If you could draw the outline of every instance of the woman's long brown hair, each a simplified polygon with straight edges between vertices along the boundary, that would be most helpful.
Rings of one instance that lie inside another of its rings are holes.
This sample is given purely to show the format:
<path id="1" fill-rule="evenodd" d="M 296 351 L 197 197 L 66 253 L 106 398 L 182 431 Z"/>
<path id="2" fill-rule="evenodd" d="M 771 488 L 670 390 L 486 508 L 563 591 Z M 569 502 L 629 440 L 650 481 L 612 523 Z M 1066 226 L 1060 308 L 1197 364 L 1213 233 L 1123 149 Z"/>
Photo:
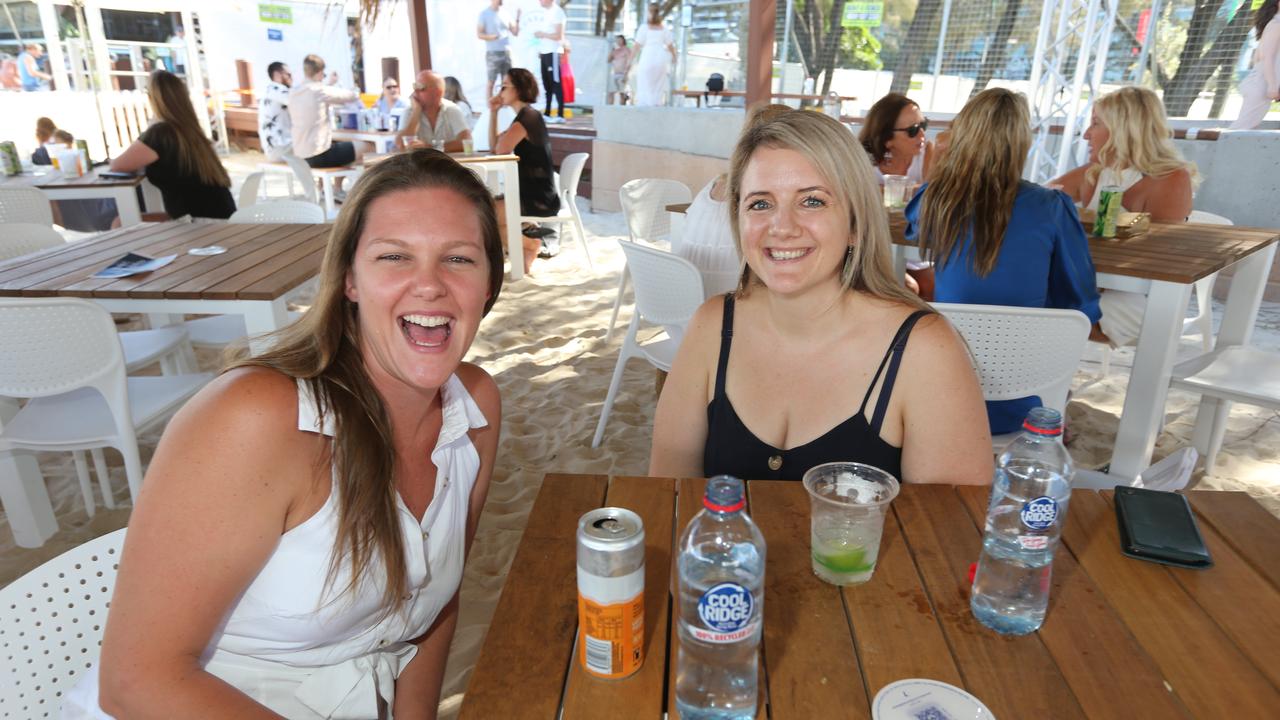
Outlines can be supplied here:
<path id="1" fill-rule="evenodd" d="M 489 298 L 484 308 L 486 315 L 499 295 L 503 278 L 503 252 L 492 196 L 475 174 L 442 153 L 427 148 L 394 156 L 373 166 L 358 180 L 331 231 L 320 274 L 320 286 L 313 306 L 300 320 L 269 337 L 263 343 L 268 349 L 251 357 L 243 347 L 225 369 L 249 366 L 266 367 L 308 383 L 322 419 L 332 416 L 335 430 L 330 459 L 334 468 L 338 498 L 338 530 L 328 580 L 332 582 L 343 563 L 350 562 L 351 580 L 343 592 L 354 591 L 378 557 L 386 571 L 381 603 L 389 613 L 400 608 L 407 581 L 395 483 L 396 465 L 392 431 L 383 399 L 371 383 L 363 362 L 357 306 L 347 299 L 344 288 L 371 201 L 388 194 L 417 188 L 444 188 L 454 191 L 473 207 L 479 220 L 489 267 Z M 430 223 L 433 207 L 421 207 L 422 221 Z"/>
<path id="2" fill-rule="evenodd" d="M 918 244 L 926 258 L 942 266 L 950 260 L 954 250 L 972 232 L 972 268 L 981 277 L 993 271 L 1010 218 L 1031 140 L 1029 111 L 1024 97 L 1004 88 L 991 88 L 980 93 L 967 103 L 953 121 L 948 150 L 932 169 L 932 176 L 920 201 Z"/>
<path id="3" fill-rule="evenodd" d="M 163 70 L 157 70 L 150 75 L 149 96 L 153 111 L 158 118 L 168 124 L 177 139 L 177 165 L 182 172 L 196 175 L 204 185 L 231 187 L 230 177 L 218 157 L 209 138 L 205 136 L 195 113 L 186 84 L 175 75 Z"/>

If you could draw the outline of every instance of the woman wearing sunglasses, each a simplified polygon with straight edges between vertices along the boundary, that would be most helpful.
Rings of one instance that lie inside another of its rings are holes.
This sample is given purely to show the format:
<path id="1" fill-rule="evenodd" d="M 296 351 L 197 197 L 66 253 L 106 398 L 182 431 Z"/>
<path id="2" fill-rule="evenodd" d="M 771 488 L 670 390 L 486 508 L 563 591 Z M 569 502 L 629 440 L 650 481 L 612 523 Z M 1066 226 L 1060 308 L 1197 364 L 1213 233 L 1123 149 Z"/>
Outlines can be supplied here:
<path id="1" fill-rule="evenodd" d="M 1023 96 L 1002 88 L 991 88 L 973 97 L 953 120 L 950 149 L 940 157 L 929 182 L 906 207 L 907 239 L 917 240 L 926 258 L 935 262 L 934 299 L 939 302 L 1077 309 L 1096 323 L 1100 316 L 1098 291 L 1086 237 L 1069 195 L 1020 180 L 1031 142 L 1029 109 Z M 1041 403 L 1037 397 L 986 403 L 991 434 L 1012 432 L 1019 428 L 1028 411 Z"/>
<path id="2" fill-rule="evenodd" d="M 408 105 L 401 95 L 398 80 L 389 77 L 384 79 L 383 86 L 384 92 L 372 107 L 381 113 L 387 115 L 408 109 Z"/>
<path id="3" fill-rule="evenodd" d="M 890 93 L 876 102 L 869 111 L 859 136 L 859 141 L 871 157 L 876 179 L 882 184 L 885 175 L 905 175 L 915 184 L 921 184 L 927 179 L 934 157 L 934 144 L 926 139 L 927 121 L 917 103 L 898 93 Z"/>

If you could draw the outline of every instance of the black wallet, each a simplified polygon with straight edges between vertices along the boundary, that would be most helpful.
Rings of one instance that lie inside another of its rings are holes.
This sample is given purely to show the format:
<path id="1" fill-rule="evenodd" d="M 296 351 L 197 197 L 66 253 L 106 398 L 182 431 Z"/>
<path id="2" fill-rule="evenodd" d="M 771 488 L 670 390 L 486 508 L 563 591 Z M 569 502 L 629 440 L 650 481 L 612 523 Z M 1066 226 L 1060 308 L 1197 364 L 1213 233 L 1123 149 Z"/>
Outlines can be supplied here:
<path id="1" fill-rule="evenodd" d="M 1192 569 L 1212 568 L 1213 561 L 1205 545 L 1190 506 L 1185 496 L 1177 493 L 1122 486 L 1115 489 L 1114 498 L 1122 551 L 1128 557 Z"/>

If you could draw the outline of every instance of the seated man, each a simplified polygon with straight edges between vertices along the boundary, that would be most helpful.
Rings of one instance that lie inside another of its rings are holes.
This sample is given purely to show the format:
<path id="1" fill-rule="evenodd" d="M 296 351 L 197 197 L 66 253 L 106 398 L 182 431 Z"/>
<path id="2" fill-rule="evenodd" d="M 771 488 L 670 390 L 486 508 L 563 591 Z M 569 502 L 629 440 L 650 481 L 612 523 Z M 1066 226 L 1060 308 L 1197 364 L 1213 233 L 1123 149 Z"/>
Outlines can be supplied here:
<path id="1" fill-rule="evenodd" d="M 434 147 L 445 152 L 463 152 L 463 140 L 471 139 L 470 120 L 456 104 L 444 98 L 445 84 L 443 76 L 428 70 L 418 73 L 414 86 L 412 108 L 399 133 L 400 141 L 407 147 Z"/>
<path id="2" fill-rule="evenodd" d="M 291 74 L 286 64 L 277 61 L 270 64 L 268 70 L 270 81 L 265 87 L 258 104 L 258 119 L 259 133 L 262 151 L 270 161 L 280 161 L 283 156 L 292 152 L 291 122 L 289 112 L 289 96 L 291 84 Z"/>
<path id="3" fill-rule="evenodd" d="M 358 99 L 356 91 L 338 87 L 336 71 L 325 83 L 325 61 L 313 53 L 305 57 L 303 66 L 306 80 L 290 90 L 288 109 L 291 126 L 293 153 L 302 158 L 313 168 L 329 168 L 346 166 L 361 160 L 363 153 L 357 151 L 353 143 L 348 141 L 333 142 L 329 114 L 329 106 L 339 106 Z M 336 183 L 340 193 L 343 178 L 339 177 Z"/>

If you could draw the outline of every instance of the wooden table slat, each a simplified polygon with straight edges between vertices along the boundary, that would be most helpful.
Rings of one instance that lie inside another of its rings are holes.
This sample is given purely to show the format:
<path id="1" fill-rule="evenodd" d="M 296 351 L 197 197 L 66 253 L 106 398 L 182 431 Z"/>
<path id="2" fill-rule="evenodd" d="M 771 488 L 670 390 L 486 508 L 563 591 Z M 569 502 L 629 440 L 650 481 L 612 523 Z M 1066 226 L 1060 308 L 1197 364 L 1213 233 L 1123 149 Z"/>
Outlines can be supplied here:
<path id="1" fill-rule="evenodd" d="M 809 500 L 801 484 L 793 481 L 757 481 L 750 483 L 751 514 L 765 536 L 767 557 L 764 646 L 767 659 L 771 719 L 775 720 L 840 717 L 870 718 L 870 702 L 861 680 L 859 662 L 849 633 L 837 631 L 849 626 L 840 589 L 818 578 L 811 570 Z"/>
<path id="2" fill-rule="evenodd" d="M 587 511 L 601 505 L 608 484 L 605 476 L 548 475 L 543 481 L 545 488 L 554 488 L 554 492 L 539 492 L 529 515 L 529 519 L 489 627 L 487 639 L 476 662 L 476 669 L 492 669 L 497 672 L 473 672 L 459 717 L 480 720 L 513 717 L 556 718 L 571 653 L 577 613 L 576 592 L 576 553 L 573 539 L 578 518 Z M 491 642 L 494 637 L 501 637 L 503 642 Z"/>
<path id="3" fill-rule="evenodd" d="M 1208 525 L 1214 528 L 1230 547 L 1276 588 L 1280 587 L 1280 526 L 1275 517 L 1245 492 L 1208 491 L 1193 491 L 1188 494 L 1194 510 L 1201 520 L 1201 526 Z"/>
<path id="4" fill-rule="evenodd" d="M 283 251 L 267 262 L 238 278 L 246 283 L 236 293 L 237 297 L 245 299 L 268 299 L 279 296 L 318 274 L 323 257 L 323 251 L 328 241 L 328 231 L 315 236 L 294 248 Z M 219 288 L 211 288 L 212 292 L 217 293 Z"/>
<path id="5" fill-rule="evenodd" d="M 616 477 L 610 481 L 606 502 L 608 506 L 634 510 L 642 519 L 645 531 L 645 660 L 640 669 L 628 678 L 613 680 L 595 678 L 584 670 L 579 658 L 580 649 L 576 648 L 570 662 L 562 717 L 566 720 L 593 718 L 625 710 L 627 716 L 661 719 L 669 634 L 669 595 L 675 498 L 675 482 L 670 478 Z"/>
<path id="6" fill-rule="evenodd" d="M 73 243 L 68 243 L 40 253 L 13 259 L 0 268 L 0 287 L 5 291 L 19 290 L 60 278 L 73 277 L 76 281 L 87 276 L 128 252 L 137 243 L 151 238 L 164 237 L 183 232 L 192 232 L 194 226 L 177 224 L 155 224 L 128 228 Z"/>
<path id="7" fill-rule="evenodd" d="M 953 488 L 945 486 L 918 486 L 900 494 L 892 506 L 903 527 L 907 541 L 949 645 L 964 677 L 966 689 L 984 702 L 997 718 L 1084 718 L 1084 712 L 1039 636 L 1005 637 L 988 630 L 973 617 L 969 604 L 968 567 L 980 556 L 981 540 L 980 529 L 969 517 Z"/>
<path id="8" fill-rule="evenodd" d="M 242 247 L 235 257 L 228 259 L 206 273 L 170 287 L 166 292 L 167 297 L 195 295 L 204 298 L 225 300 L 234 299 L 270 299 L 281 296 L 298 284 L 295 278 L 300 273 L 303 280 L 318 274 L 328 234 L 328 226 L 318 225 L 292 226 L 288 234 L 278 233 L 262 238 L 251 247 Z M 285 269 L 292 271 L 287 278 L 278 272 Z"/>
<path id="9" fill-rule="evenodd" d="M 1172 577 L 1171 573 L 1195 573 L 1126 557 L 1120 554 L 1118 530 L 1112 503 L 1101 495 L 1086 493 L 1072 496 L 1063 541 L 1140 644 L 1152 658 L 1181 702 L 1197 717 L 1270 717 L 1280 705 L 1280 694 L 1221 629 Z"/>
<path id="10" fill-rule="evenodd" d="M 214 235 L 202 237 L 201 242 L 225 247 L 228 253 L 240 256 L 259 253 L 264 250 L 277 253 L 304 241 L 318 231 L 311 225 L 255 225 L 245 225 L 239 230 L 229 229 Z M 190 247 L 183 247 L 183 253 L 163 275 L 149 279 L 144 278 L 127 291 L 131 297 L 164 297 L 192 291 L 187 286 L 193 280 L 206 287 L 213 284 L 215 278 L 226 274 L 221 264 L 215 271 L 210 272 L 210 263 L 202 261 L 211 256 L 193 256 L 185 253 Z"/>
<path id="11" fill-rule="evenodd" d="M 1167 689 L 1161 671 L 1137 642 L 1105 597 L 1066 547 L 1060 547 L 1055 555 L 1049 608 L 1045 621 L 1038 634 L 1088 717 L 1127 720 L 1189 717 L 1187 711 Z M 971 518 L 979 526 L 984 525 L 990 494 L 988 487 L 956 488 Z M 1124 668 L 1124 682 L 1117 682 L 1114 668 Z M 1082 489 L 1073 493 L 1073 498 L 1094 493 Z"/>

